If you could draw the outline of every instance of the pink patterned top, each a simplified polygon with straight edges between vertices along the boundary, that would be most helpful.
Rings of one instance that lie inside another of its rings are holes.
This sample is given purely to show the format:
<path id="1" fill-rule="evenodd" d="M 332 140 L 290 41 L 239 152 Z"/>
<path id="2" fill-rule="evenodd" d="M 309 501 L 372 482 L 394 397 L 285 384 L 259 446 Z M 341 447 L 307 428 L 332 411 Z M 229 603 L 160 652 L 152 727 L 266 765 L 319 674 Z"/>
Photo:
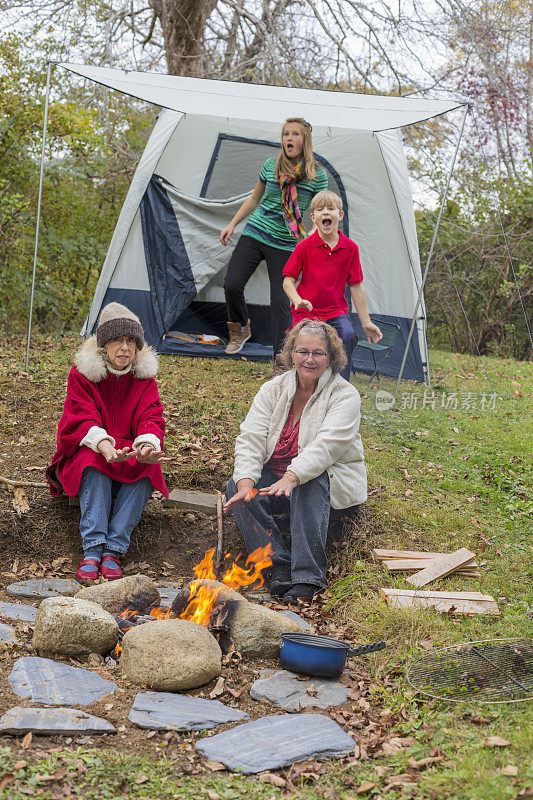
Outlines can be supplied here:
<path id="1" fill-rule="evenodd" d="M 300 419 L 293 426 L 293 403 L 291 405 L 288 416 L 281 432 L 273 453 L 265 465 L 269 469 L 275 474 L 281 477 L 285 472 L 291 462 L 298 454 L 298 442 Z"/>

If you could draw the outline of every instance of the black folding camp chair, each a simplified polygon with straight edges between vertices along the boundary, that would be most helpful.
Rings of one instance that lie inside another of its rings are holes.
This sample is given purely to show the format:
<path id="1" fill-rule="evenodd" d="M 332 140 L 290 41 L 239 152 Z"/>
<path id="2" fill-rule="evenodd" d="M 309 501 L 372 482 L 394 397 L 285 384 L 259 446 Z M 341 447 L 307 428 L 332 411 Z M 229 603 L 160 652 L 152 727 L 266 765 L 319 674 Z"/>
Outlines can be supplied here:
<path id="1" fill-rule="evenodd" d="M 372 320 L 380 329 L 382 333 L 382 338 L 377 344 L 369 343 L 363 333 L 359 339 L 352 358 L 352 369 L 356 370 L 353 365 L 358 347 L 371 351 L 374 367 L 374 371 L 369 380 L 369 384 L 377 374 L 379 383 L 379 371 L 383 363 L 389 356 L 393 349 L 395 341 L 400 330 L 399 325 L 381 320 Z M 376 359 L 376 354 L 381 354 L 382 356 L 378 363 Z"/>

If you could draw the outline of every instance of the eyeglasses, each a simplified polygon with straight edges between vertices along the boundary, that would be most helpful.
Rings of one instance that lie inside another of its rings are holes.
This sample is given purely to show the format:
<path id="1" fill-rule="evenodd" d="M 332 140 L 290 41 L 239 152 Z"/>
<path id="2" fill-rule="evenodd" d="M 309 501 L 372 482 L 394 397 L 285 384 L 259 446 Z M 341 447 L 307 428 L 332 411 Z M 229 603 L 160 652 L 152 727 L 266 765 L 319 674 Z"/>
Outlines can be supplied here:
<path id="1" fill-rule="evenodd" d="M 319 360 L 329 355 L 325 352 L 321 351 L 310 351 L 301 349 L 297 349 L 293 352 L 300 357 L 305 360 L 310 356 L 312 356 L 313 360 Z"/>

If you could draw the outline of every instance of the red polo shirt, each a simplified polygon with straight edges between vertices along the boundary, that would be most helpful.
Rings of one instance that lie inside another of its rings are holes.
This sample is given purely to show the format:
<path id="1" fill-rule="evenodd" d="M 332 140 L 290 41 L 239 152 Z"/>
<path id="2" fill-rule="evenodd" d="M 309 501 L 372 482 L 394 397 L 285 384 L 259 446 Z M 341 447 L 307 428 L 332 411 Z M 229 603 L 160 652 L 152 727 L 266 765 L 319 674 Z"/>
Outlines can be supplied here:
<path id="1" fill-rule="evenodd" d="M 306 318 L 317 318 L 324 321 L 349 312 L 345 294 L 346 283 L 351 286 L 362 282 L 363 278 L 358 245 L 339 231 L 339 241 L 332 250 L 322 239 L 316 230 L 312 235 L 298 243 L 284 267 L 283 276 L 293 277 L 296 282 L 301 275 L 297 290 L 299 295 L 313 304 L 313 310 L 299 309 L 295 311 L 291 304 L 291 309 L 294 325 Z"/>

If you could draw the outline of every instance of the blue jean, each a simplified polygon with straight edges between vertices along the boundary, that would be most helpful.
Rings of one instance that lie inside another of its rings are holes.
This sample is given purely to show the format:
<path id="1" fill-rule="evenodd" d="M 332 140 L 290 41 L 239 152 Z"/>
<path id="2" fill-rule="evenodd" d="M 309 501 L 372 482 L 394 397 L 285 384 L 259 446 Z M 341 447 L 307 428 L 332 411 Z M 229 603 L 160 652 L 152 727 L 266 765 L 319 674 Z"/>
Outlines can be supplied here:
<path id="1" fill-rule="evenodd" d="M 127 552 L 130 542 L 131 533 L 139 521 L 143 510 L 152 492 L 152 486 L 149 478 L 143 478 L 133 483 L 121 483 L 106 476 L 93 467 L 84 468 L 79 493 L 81 513 L 80 530 L 84 552 L 95 545 L 105 545 L 106 549 L 123 554 Z M 115 495 L 115 502 L 112 517 L 109 521 L 112 499 Z"/>
<path id="2" fill-rule="evenodd" d="M 350 380 L 351 370 L 352 356 L 358 340 L 358 336 L 356 335 L 351 322 L 347 315 L 339 315 L 339 316 L 326 320 L 327 324 L 331 325 L 337 332 L 342 340 L 343 344 L 348 360 L 347 364 L 339 374 L 348 381 Z"/>
<path id="3" fill-rule="evenodd" d="M 327 585 L 326 573 L 327 561 L 325 550 L 330 510 L 329 477 L 325 471 L 316 478 L 295 487 L 289 497 L 262 497 L 258 495 L 249 502 L 235 506 L 232 510 L 245 542 L 248 553 L 270 543 L 273 549 L 271 570 L 288 575 L 293 584 L 304 583 L 323 587 Z M 273 514 L 286 512 L 290 510 L 291 552 L 287 548 L 283 536 L 274 519 Z M 266 488 L 280 478 L 264 466 L 261 475 L 254 488 Z M 234 481 L 230 479 L 225 496 L 229 500 L 237 491 Z"/>

